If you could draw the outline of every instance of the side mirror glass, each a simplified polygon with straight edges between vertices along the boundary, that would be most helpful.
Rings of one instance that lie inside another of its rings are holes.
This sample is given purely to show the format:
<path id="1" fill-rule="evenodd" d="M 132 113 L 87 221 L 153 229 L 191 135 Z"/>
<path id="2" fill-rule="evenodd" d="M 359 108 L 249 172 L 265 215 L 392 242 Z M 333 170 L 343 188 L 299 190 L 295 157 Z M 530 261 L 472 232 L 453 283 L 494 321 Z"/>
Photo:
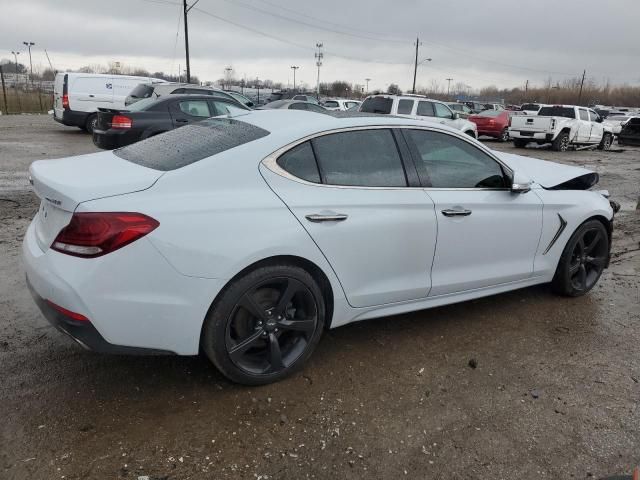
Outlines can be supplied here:
<path id="1" fill-rule="evenodd" d="M 460 117 L 459 113 L 454 112 L 451 117 L 453 121 L 454 120 L 459 119 Z"/>
<path id="2" fill-rule="evenodd" d="M 511 182 L 511 192 L 520 194 L 530 192 L 531 188 L 533 182 L 527 177 L 516 172 L 514 172 Z"/>

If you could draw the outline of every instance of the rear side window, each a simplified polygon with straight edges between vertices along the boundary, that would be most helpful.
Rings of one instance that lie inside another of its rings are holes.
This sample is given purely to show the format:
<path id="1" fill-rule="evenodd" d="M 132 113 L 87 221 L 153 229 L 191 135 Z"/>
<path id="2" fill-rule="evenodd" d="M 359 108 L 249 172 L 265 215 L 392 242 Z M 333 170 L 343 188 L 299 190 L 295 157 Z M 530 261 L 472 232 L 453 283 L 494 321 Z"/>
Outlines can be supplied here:
<path id="1" fill-rule="evenodd" d="M 431 102 L 421 101 L 419 101 L 417 109 L 416 114 L 420 116 L 435 116 L 433 105 Z"/>
<path id="2" fill-rule="evenodd" d="M 320 183 L 320 177 L 315 158 L 310 142 L 308 141 L 295 147 L 279 157 L 276 162 L 282 169 L 297 177 L 310 182 Z"/>
<path id="3" fill-rule="evenodd" d="M 414 102 L 413 100 L 401 99 L 398 103 L 398 114 L 411 114 Z"/>
<path id="4" fill-rule="evenodd" d="M 451 118 L 452 114 L 451 110 L 446 106 L 443 104 L 438 103 L 434 103 L 435 113 L 436 117 L 443 118 Z"/>
<path id="5" fill-rule="evenodd" d="M 390 130 L 363 130 L 331 134 L 313 139 L 313 146 L 324 183 L 334 185 L 384 187 L 403 187 L 407 185 L 403 165 L 394 139 Z"/>
<path id="6" fill-rule="evenodd" d="M 393 99 L 389 98 L 381 97 L 368 97 L 362 104 L 360 108 L 361 112 L 369 113 L 384 114 L 390 114 L 392 107 L 393 103 Z"/>
<path id="7" fill-rule="evenodd" d="M 339 106 L 338 102 L 334 101 L 326 101 L 324 104 L 325 107 L 334 108 Z"/>
<path id="8" fill-rule="evenodd" d="M 152 86 L 144 84 L 139 84 L 131 91 L 129 95 L 133 98 L 143 99 L 151 97 L 154 91 L 154 89 Z"/>
<path id="9" fill-rule="evenodd" d="M 208 102 L 204 100 L 190 100 L 188 101 L 183 101 L 179 102 L 179 108 L 182 112 L 191 116 L 198 117 L 202 117 L 207 118 L 213 116 L 210 112 Z"/>
<path id="10" fill-rule="evenodd" d="M 135 164 L 161 171 L 175 170 L 241 145 L 248 143 L 269 135 L 268 131 L 253 125 L 233 119 L 216 118 L 189 125 L 164 133 L 116 150 L 114 154 L 119 157 Z"/>

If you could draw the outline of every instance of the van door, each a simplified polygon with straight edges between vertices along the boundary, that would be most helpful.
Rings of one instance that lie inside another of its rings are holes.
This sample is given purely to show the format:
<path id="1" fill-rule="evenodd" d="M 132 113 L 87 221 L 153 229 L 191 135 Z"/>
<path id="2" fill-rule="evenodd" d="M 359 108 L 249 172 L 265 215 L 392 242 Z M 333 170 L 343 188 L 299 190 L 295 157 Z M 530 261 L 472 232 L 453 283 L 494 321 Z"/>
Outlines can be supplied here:
<path id="1" fill-rule="evenodd" d="M 54 94 L 53 92 L 54 100 L 54 118 L 62 119 L 64 110 L 63 101 L 63 97 L 66 92 L 68 79 L 68 74 L 58 73 L 55 78 L 54 83 Z"/>
<path id="2" fill-rule="evenodd" d="M 100 107 L 110 108 L 113 98 L 113 81 L 111 77 L 97 76 L 83 76 L 75 78 L 69 86 L 69 97 L 70 109 L 85 112 L 94 112 Z"/>

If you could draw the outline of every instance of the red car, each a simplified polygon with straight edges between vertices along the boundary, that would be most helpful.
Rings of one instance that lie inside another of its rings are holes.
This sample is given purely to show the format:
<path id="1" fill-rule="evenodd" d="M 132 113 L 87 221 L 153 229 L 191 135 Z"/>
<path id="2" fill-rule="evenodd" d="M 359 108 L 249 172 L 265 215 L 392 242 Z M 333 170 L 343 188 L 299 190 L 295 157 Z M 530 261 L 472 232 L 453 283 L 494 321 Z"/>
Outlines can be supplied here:
<path id="1" fill-rule="evenodd" d="M 511 116 L 519 114 L 519 112 L 503 110 L 486 110 L 481 113 L 469 116 L 468 120 L 476 124 L 478 132 L 478 136 L 483 135 L 492 137 L 504 142 L 509 141 L 509 136 L 508 129 L 511 123 Z"/>

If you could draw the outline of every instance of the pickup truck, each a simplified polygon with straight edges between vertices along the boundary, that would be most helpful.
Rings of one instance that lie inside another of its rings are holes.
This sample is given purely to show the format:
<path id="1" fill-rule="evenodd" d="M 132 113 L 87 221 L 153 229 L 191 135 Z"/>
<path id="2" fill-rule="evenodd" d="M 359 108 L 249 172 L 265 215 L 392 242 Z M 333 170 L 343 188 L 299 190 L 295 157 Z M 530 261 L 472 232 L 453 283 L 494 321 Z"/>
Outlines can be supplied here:
<path id="1" fill-rule="evenodd" d="M 603 124 L 603 120 L 594 110 L 584 107 L 569 105 L 555 105 L 553 106 L 543 106 L 537 116 L 517 116 L 512 118 L 509 134 L 517 148 L 523 148 L 529 143 L 534 142 L 540 145 L 548 143 L 552 143 L 552 149 L 556 151 L 567 151 L 571 145 L 576 147 L 593 145 L 602 150 L 609 150 L 613 139 L 613 132 L 609 125 Z"/>

